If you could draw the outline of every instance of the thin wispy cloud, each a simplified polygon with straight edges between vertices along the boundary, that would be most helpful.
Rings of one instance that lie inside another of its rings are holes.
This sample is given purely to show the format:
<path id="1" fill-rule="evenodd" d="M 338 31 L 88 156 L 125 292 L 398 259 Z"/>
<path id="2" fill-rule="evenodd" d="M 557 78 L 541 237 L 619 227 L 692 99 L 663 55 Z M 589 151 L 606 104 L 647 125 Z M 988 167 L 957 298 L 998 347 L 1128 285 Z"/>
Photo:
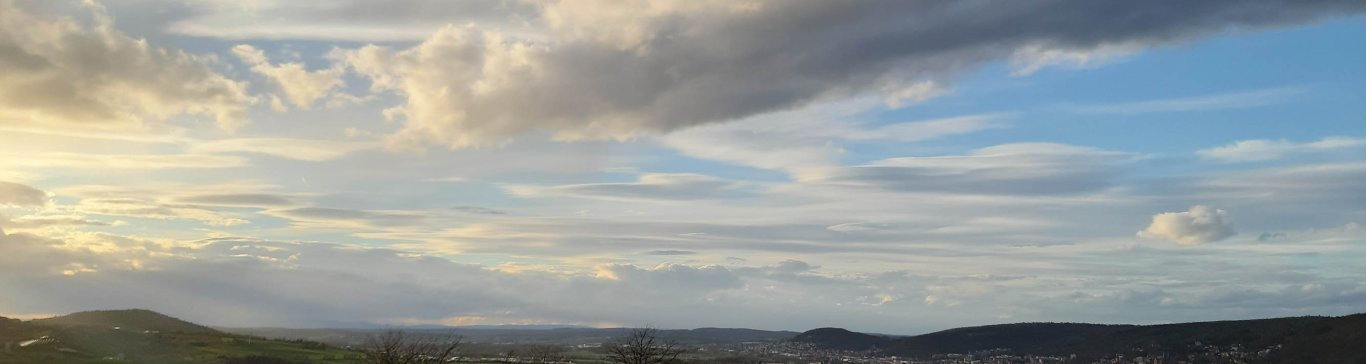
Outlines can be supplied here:
<path id="1" fill-rule="evenodd" d="M 1080 105 L 1063 107 L 1066 110 L 1079 113 L 1102 114 L 1134 114 L 1203 111 L 1252 108 L 1268 106 L 1289 101 L 1293 98 L 1307 93 L 1308 89 L 1301 87 L 1287 87 L 1195 96 L 1178 98 L 1104 104 Z"/>
<path id="2" fill-rule="evenodd" d="M 1250 162 L 1276 160 L 1296 155 L 1328 152 L 1338 150 L 1351 150 L 1366 147 L 1366 139 L 1343 137 L 1329 137 L 1317 141 L 1297 143 L 1282 139 L 1278 140 L 1258 139 L 1237 141 L 1231 144 L 1197 151 L 1202 158 L 1224 162 Z"/>

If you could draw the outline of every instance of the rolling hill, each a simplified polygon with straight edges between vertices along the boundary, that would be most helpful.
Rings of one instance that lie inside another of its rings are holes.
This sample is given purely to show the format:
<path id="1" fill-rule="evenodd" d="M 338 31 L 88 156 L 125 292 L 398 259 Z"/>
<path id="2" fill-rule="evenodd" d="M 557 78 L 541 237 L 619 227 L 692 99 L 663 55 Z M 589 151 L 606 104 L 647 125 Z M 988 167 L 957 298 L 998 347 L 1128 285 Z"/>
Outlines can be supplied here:
<path id="1" fill-rule="evenodd" d="M 886 337 L 854 332 L 840 328 L 819 328 L 804 332 L 790 339 L 795 342 L 816 344 L 827 349 L 858 351 L 885 348 L 892 340 Z"/>
<path id="2" fill-rule="evenodd" d="M 314 342 L 273 340 L 226 333 L 147 310 L 117 310 L 80 312 L 64 316 L 27 321 L 0 318 L 0 363 L 117 363 L 122 362 L 145 363 L 354 363 L 358 357 L 357 353 Z"/>
<path id="3" fill-rule="evenodd" d="M 1366 319 L 1366 313 L 1339 317 L 1298 317 L 1251 320 L 1203 322 L 1157 325 L 1109 325 L 1066 323 L 1022 323 L 959 328 L 921 335 L 878 341 L 876 336 L 853 333 L 840 329 L 817 329 L 799 335 L 797 339 L 831 349 L 859 348 L 881 343 L 884 354 L 923 358 L 942 354 L 1005 353 L 1070 357 L 1074 355 L 1083 361 L 1119 354 L 1130 356 L 1155 355 L 1182 357 L 1202 353 L 1224 351 L 1264 352 L 1258 356 L 1269 363 L 1366 363 Z"/>

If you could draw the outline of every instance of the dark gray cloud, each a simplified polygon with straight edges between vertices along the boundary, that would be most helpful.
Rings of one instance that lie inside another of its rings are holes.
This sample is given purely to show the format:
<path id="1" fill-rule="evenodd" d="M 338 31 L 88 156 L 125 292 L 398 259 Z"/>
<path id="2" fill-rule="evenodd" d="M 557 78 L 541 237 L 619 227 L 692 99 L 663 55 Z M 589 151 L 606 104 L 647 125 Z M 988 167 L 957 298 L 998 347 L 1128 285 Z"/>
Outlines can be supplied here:
<path id="1" fill-rule="evenodd" d="M 516 134 L 540 130 L 555 131 L 560 138 L 618 138 L 677 129 L 791 108 L 819 100 L 869 92 L 891 92 L 922 79 L 946 80 L 957 71 L 1009 58 L 1029 69 L 1120 49 L 1139 49 L 1182 42 L 1232 30 L 1256 30 L 1363 12 L 1366 4 L 1351 0 L 1171 1 L 1102 2 L 1058 0 L 1029 2 L 901 0 L 838 2 L 818 1 L 764 1 L 744 10 L 729 2 L 643 3 L 619 4 L 614 12 L 584 11 L 600 4 L 573 1 L 550 3 L 540 12 L 547 40 L 524 44 L 472 27 L 450 27 L 437 32 L 416 48 L 402 50 L 371 46 L 344 54 L 344 62 L 374 82 L 374 89 L 403 95 L 408 101 L 397 110 L 406 121 L 403 129 L 389 139 L 394 147 L 430 144 L 463 147 L 492 144 Z"/>

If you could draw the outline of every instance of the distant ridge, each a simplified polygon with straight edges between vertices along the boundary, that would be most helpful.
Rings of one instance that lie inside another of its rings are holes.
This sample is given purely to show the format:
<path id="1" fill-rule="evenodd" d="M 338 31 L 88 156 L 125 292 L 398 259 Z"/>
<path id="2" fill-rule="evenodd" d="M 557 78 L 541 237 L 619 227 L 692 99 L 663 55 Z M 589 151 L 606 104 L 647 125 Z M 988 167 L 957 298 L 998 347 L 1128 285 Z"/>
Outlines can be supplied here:
<path id="1" fill-rule="evenodd" d="M 840 328 L 819 328 L 804 332 L 791 339 L 790 341 L 815 344 L 830 349 L 859 351 L 877 349 L 886 347 L 891 340 L 885 337 L 855 332 Z"/>
<path id="2" fill-rule="evenodd" d="M 1071 356 L 1089 360 L 1112 354 L 1161 354 L 1180 358 L 1202 347 L 1239 347 L 1255 351 L 1271 348 L 1267 357 L 1270 363 L 1366 363 L 1366 317 L 1366 313 L 1341 317 L 1296 317 L 1252 320 L 1202 322 L 1156 325 L 1112 325 L 1069 323 L 1020 323 L 958 328 L 928 334 L 891 339 L 834 328 L 825 328 L 808 331 L 797 336 L 794 341 L 809 342 L 828 349 L 862 350 L 875 345 L 885 354 L 913 357 L 929 357 L 934 355 L 956 353 L 962 354 L 999 351 L 1017 354 Z"/>
<path id="3" fill-rule="evenodd" d="M 33 320 L 29 323 L 40 326 L 72 328 L 77 327 L 103 327 L 107 328 L 118 327 L 123 330 L 195 333 L 217 333 L 217 330 L 148 310 L 142 309 L 128 309 L 121 310 L 84 311 L 56 317 Z"/>

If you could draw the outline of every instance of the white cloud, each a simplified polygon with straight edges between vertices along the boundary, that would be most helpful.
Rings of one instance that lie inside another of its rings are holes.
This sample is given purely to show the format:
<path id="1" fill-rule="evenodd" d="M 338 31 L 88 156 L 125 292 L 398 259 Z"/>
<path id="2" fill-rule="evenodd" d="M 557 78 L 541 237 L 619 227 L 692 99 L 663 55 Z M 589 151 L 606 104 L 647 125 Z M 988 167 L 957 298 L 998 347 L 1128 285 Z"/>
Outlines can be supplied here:
<path id="1" fill-rule="evenodd" d="M 265 77 L 280 90 L 288 101 L 297 108 L 304 110 L 310 109 L 314 103 L 332 93 L 334 89 L 341 88 L 344 84 L 341 78 L 345 70 L 337 67 L 327 69 L 312 71 L 307 70 L 303 63 L 295 62 L 272 65 L 269 61 L 264 52 L 249 45 L 241 44 L 232 48 L 232 52 L 244 62 L 251 66 L 252 71 Z M 272 106 L 278 110 L 280 105 Z M 272 96 L 274 101 L 279 99 Z"/>
<path id="2" fill-rule="evenodd" d="M 249 164 L 245 158 L 230 156 L 207 154 L 97 154 L 54 152 L 18 157 L 4 156 L 10 159 L 12 167 L 47 168 L 78 168 L 95 170 L 102 169 L 208 169 L 241 167 Z"/>
<path id="3" fill-rule="evenodd" d="M 726 197 L 745 193 L 741 190 L 743 184 L 736 182 L 709 176 L 685 173 L 651 173 L 639 175 L 637 182 L 613 183 L 599 183 L 550 186 L 511 185 L 503 187 L 515 195 L 526 197 L 565 197 L 596 198 L 613 200 L 656 201 L 688 201 Z"/>
<path id="4" fill-rule="evenodd" d="M 201 115 L 211 117 L 221 128 L 231 130 L 246 122 L 246 109 L 251 100 L 246 94 L 243 85 L 212 70 L 213 58 L 194 55 L 176 49 L 156 47 L 144 40 L 131 38 L 115 29 L 112 20 L 97 3 L 88 2 L 94 25 L 86 26 L 68 18 L 40 18 L 10 0 L 0 2 L 0 37 L 0 67 L 6 70 L 0 77 L 0 118 L 65 127 L 102 127 L 114 129 L 163 120 L 182 115 Z"/>
<path id="5" fill-rule="evenodd" d="M 878 187 L 897 191 L 997 195 L 1030 195 L 1075 194 L 1094 192 L 1113 186 L 1120 172 L 1120 166 L 1134 159 L 1135 155 L 1091 148 L 1049 143 L 1018 143 L 993 146 L 976 150 L 966 155 L 890 158 L 858 166 L 831 169 L 810 180 L 841 185 Z"/>
<path id="6" fill-rule="evenodd" d="M 1218 241 L 1231 237 L 1235 234 L 1230 222 L 1226 220 L 1226 213 L 1222 210 L 1203 205 L 1195 205 L 1185 212 L 1170 212 L 1160 213 L 1153 216 L 1151 225 L 1139 232 L 1138 236 L 1147 238 L 1168 240 L 1183 245 L 1197 245 L 1203 243 Z"/>
<path id="7" fill-rule="evenodd" d="M 953 92 L 938 83 L 931 80 L 926 80 L 899 87 L 893 88 L 885 98 L 885 104 L 891 108 L 899 108 L 907 105 L 916 104 L 946 95 Z"/>
<path id="8" fill-rule="evenodd" d="M 1041 69 L 1053 66 L 1063 66 L 1075 68 L 1095 67 L 1100 64 L 1138 52 L 1145 47 L 1137 44 L 1103 44 L 1091 49 L 1069 49 L 1035 44 L 1022 47 L 1016 50 L 1011 56 L 1012 75 L 1021 76 L 1029 75 Z"/>
<path id="9" fill-rule="evenodd" d="M 858 120 L 856 114 L 877 101 L 856 100 L 847 102 L 828 104 L 797 110 L 771 113 L 728 123 L 699 126 L 675 132 L 659 137 L 660 143 L 691 157 L 724 162 L 757 168 L 782 171 L 801 179 L 837 165 L 837 159 L 844 153 L 844 145 L 882 141 L 899 142 L 915 142 L 1006 127 L 1011 114 L 1000 113 L 967 115 L 927 120 L 917 120 L 878 125 L 850 120 Z"/>
<path id="10" fill-rule="evenodd" d="M 339 158 L 358 151 L 376 147 L 372 142 L 318 140 L 287 138 L 243 138 L 239 139 L 224 139 L 194 143 L 189 146 L 193 152 L 209 154 L 216 153 L 232 153 L 236 152 L 264 154 L 283 158 L 306 161 L 325 161 Z"/>
<path id="11" fill-rule="evenodd" d="M 1298 154 L 1321 152 L 1343 149 L 1359 148 L 1366 145 L 1366 139 L 1339 137 L 1329 137 L 1314 142 L 1296 143 L 1282 139 L 1278 140 L 1260 139 L 1238 141 L 1228 145 L 1197 151 L 1202 158 L 1224 162 L 1249 162 L 1275 160 Z"/>

